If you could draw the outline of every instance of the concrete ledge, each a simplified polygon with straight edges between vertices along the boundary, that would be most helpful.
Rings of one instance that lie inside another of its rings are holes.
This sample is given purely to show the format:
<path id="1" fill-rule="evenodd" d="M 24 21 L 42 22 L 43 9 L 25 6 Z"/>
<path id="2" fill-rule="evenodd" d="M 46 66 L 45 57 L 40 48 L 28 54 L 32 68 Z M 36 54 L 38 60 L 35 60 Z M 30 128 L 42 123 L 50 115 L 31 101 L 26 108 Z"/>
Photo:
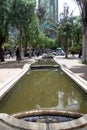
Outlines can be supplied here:
<path id="1" fill-rule="evenodd" d="M 62 123 L 57 124 L 55 123 L 49 125 L 49 130 L 70 130 L 75 129 L 75 130 L 79 129 L 84 128 L 84 130 L 86 130 L 87 128 L 87 114 L 82 117 L 76 120 Z"/>
<path id="2" fill-rule="evenodd" d="M 2 100 L 2 99 L 14 86 L 18 81 L 30 68 L 31 64 L 36 62 L 38 60 L 42 58 L 42 56 L 40 56 L 38 57 L 33 58 L 35 59 L 31 59 L 31 63 L 28 63 L 24 65 L 22 69 L 18 70 L 17 74 L 14 75 L 6 81 L 1 84 L 0 85 L 0 100 Z"/>
<path id="3" fill-rule="evenodd" d="M 11 130 L 13 130 L 13 128 L 15 128 L 19 130 L 21 129 L 24 130 L 46 130 L 46 124 L 44 123 L 36 123 L 30 122 L 26 122 L 22 120 L 17 119 L 12 116 L 10 116 L 7 114 L 0 114 L 0 122 L 3 122 L 3 128 L 4 130 L 4 125 L 9 126 L 10 126 Z"/>
<path id="4" fill-rule="evenodd" d="M 63 71 L 64 72 L 72 79 L 73 79 L 73 81 L 77 84 L 78 84 L 79 87 L 86 93 L 87 93 L 87 84 L 85 80 L 80 77 L 76 75 L 65 67 L 63 66 L 61 66 L 61 68 Z"/>
<path id="5" fill-rule="evenodd" d="M 82 90 L 86 93 L 87 93 L 87 82 L 82 78 L 76 75 L 72 72 L 65 66 L 63 65 L 59 62 L 57 62 L 55 58 L 54 59 L 60 66 L 63 72 L 69 76 Z"/>
<path id="6" fill-rule="evenodd" d="M 0 101 L 9 91 L 17 82 L 29 69 L 30 68 L 30 64 L 25 64 L 22 70 L 21 68 L 17 73 L 18 74 L 13 75 L 10 79 L 4 82 L 0 85 Z"/>
<path id="7" fill-rule="evenodd" d="M 34 110 L 22 112 L 17 113 L 12 115 L 12 116 L 17 118 L 20 119 L 28 117 L 39 116 L 37 117 L 42 116 L 49 116 L 47 115 L 52 116 L 60 116 L 70 118 L 77 119 L 83 116 L 85 114 L 82 114 L 75 112 L 64 111 L 60 111 L 57 109 L 58 110 L 47 108 L 43 108 L 45 109 Z"/>
<path id="8" fill-rule="evenodd" d="M 48 124 L 44 123 L 27 122 L 22 120 L 17 119 L 12 116 L 10 116 L 6 114 L 0 114 L 0 125 L 2 122 L 2 129 L 4 129 L 4 125 L 5 126 L 9 127 L 8 126 L 12 129 L 11 130 L 17 129 L 15 130 L 21 130 L 19 129 L 24 130 L 24 129 L 29 130 L 71 130 L 75 129 L 78 130 L 76 129 L 82 130 L 86 130 L 87 128 L 87 114 L 80 118 L 73 121 L 66 122 L 62 123 L 52 123 Z"/>

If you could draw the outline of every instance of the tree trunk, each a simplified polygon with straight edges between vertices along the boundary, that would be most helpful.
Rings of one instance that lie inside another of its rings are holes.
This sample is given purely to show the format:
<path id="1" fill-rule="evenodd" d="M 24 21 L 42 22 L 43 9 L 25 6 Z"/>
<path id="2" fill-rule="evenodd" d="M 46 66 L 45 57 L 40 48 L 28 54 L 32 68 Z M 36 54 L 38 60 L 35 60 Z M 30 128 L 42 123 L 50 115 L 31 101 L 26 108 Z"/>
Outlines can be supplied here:
<path id="1" fill-rule="evenodd" d="M 83 37 L 82 46 L 82 63 L 83 63 L 87 64 L 87 25 L 84 25 L 83 23 L 83 30 L 82 39 Z"/>
<path id="2" fill-rule="evenodd" d="M 80 3 L 82 14 L 82 62 L 86 64 L 87 64 L 87 0 L 84 0 L 80 1 Z"/>
<path id="3" fill-rule="evenodd" d="M 20 56 L 22 60 L 23 57 L 23 52 L 22 47 L 23 37 L 23 33 L 21 27 L 20 29 L 20 47 L 19 45 L 20 52 Z"/>
<path id="4" fill-rule="evenodd" d="M 65 57 L 66 58 L 68 58 L 68 39 L 69 38 L 65 37 L 64 47 Z"/>
<path id="5" fill-rule="evenodd" d="M 0 46 L 0 58 L 1 62 L 4 62 L 4 51 L 1 45 Z"/>
<path id="6" fill-rule="evenodd" d="M 0 35 L 0 58 L 1 62 L 4 62 L 4 51 L 2 47 L 2 46 L 5 41 L 5 37 L 4 37 Z"/>

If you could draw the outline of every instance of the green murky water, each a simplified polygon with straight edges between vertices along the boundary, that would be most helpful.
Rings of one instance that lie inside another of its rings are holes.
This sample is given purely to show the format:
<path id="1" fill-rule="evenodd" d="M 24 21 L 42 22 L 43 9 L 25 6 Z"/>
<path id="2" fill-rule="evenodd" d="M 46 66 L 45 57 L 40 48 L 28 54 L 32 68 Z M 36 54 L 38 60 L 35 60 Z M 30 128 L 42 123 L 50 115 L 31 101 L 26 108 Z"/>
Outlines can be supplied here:
<path id="1" fill-rule="evenodd" d="M 47 71 L 43 71 L 39 70 L 41 71 L 31 71 L 26 74 L 14 87 L 11 91 L 1 102 L 0 100 L 0 112 L 12 114 L 13 113 L 15 113 L 23 111 L 38 109 L 43 108 L 52 108 L 60 110 L 74 111 L 82 113 L 87 113 L 87 95 L 84 94 L 74 82 L 62 72 L 60 71 L 52 71 L 54 70 Z"/>

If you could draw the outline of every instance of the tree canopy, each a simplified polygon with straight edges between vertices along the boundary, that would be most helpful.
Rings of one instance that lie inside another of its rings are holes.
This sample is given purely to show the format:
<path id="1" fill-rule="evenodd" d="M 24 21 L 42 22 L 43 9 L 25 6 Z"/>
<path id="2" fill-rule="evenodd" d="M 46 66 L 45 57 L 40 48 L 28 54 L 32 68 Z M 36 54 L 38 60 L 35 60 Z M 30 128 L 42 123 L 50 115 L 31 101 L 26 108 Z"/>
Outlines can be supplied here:
<path id="1" fill-rule="evenodd" d="M 80 9 L 81 14 L 82 18 L 82 40 L 83 38 L 82 43 L 82 62 L 87 64 L 87 0 L 75 0 L 77 3 Z"/>
<path id="2" fill-rule="evenodd" d="M 31 22 L 31 20 L 33 16 L 36 13 L 34 12 L 35 10 L 36 1 L 34 0 L 3 0 L 5 1 L 1 0 L 0 1 L 0 57 L 1 61 L 4 61 L 3 50 L 2 46 L 8 36 L 9 28 L 11 26 L 12 26 L 17 29 L 19 30 L 20 34 L 20 49 L 22 45 L 23 36 L 24 30 L 27 29 L 27 28 Z"/>

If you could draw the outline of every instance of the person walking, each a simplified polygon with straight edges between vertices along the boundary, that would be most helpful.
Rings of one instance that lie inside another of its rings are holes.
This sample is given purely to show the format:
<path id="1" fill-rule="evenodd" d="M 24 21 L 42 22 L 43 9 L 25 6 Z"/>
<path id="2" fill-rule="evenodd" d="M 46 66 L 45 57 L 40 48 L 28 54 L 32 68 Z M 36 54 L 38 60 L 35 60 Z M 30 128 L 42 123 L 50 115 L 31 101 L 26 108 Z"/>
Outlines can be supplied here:
<path id="1" fill-rule="evenodd" d="M 16 51 L 16 60 L 19 61 L 21 60 L 20 51 L 19 46 Z"/>

